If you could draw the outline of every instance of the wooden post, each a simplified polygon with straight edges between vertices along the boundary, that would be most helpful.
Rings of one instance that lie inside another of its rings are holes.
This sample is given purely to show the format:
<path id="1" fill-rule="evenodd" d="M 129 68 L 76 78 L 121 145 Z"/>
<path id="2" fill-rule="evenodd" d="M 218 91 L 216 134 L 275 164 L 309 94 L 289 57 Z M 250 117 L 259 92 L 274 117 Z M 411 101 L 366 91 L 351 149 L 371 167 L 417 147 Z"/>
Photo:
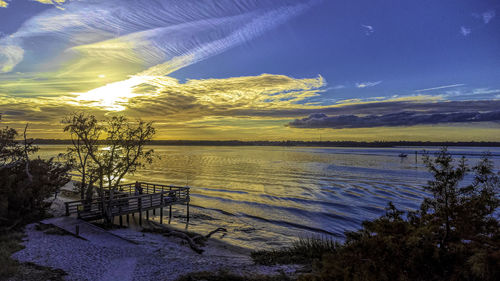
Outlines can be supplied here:
<path id="1" fill-rule="evenodd" d="M 126 217 L 127 225 L 130 225 L 129 218 L 129 214 L 127 213 Z"/>
<path id="2" fill-rule="evenodd" d="M 146 219 L 149 220 L 149 210 L 146 210 Z"/>
<path id="3" fill-rule="evenodd" d="M 155 184 L 153 187 L 153 195 L 151 197 L 151 207 L 153 207 L 153 197 L 155 193 L 155 188 L 156 190 Z M 153 211 L 153 216 L 156 216 L 156 213 L 154 208 Z"/>
<path id="4" fill-rule="evenodd" d="M 187 203 L 187 221 L 185 222 L 189 223 L 190 216 L 189 201 Z"/>
<path id="5" fill-rule="evenodd" d="M 160 207 L 161 205 L 160 210 L 160 224 L 164 223 L 163 222 L 163 205 L 164 197 L 163 199 L 164 194 L 162 192 L 161 196 Z"/>
<path id="6" fill-rule="evenodd" d="M 172 205 L 169 205 L 169 219 L 168 224 L 172 223 L 171 222 L 172 214 Z"/>
<path id="7" fill-rule="evenodd" d="M 119 222 L 121 228 L 123 226 L 123 222 L 122 209 L 121 204 L 119 207 Z"/>
<path id="8" fill-rule="evenodd" d="M 142 199 L 140 196 L 138 199 L 139 218 L 139 225 L 142 226 Z"/>
<path id="9" fill-rule="evenodd" d="M 67 216 L 71 215 L 69 213 L 69 204 L 67 203 L 65 203 L 66 212 L 66 216 Z"/>

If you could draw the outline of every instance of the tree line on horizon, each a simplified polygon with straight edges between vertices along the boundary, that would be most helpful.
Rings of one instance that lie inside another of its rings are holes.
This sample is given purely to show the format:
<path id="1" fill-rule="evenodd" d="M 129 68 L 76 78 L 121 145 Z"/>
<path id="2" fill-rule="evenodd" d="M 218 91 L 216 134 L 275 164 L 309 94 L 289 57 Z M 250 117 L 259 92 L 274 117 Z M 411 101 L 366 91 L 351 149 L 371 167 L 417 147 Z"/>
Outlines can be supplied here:
<path id="1" fill-rule="evenodd" d="M 295 141 L 291 140 L 275 141 L 253 141 L 231 140 L 151 140 L 147 141 L 147 145 L 186 145 L 227 146 L 313 146 L 336 147 L 382 147 L 419 146 L 454 147 L 459 146 L 482 147 L 500 147 L 500 142 L 482 141 L 459 141 L 455 142 L 447 141 L 443 142 L 429 141 Z M 34 139 L 34 144 L 72 144 L 71 139 Z M 106 140 L 99 140 L 99 142 L 106 143 Z"/>

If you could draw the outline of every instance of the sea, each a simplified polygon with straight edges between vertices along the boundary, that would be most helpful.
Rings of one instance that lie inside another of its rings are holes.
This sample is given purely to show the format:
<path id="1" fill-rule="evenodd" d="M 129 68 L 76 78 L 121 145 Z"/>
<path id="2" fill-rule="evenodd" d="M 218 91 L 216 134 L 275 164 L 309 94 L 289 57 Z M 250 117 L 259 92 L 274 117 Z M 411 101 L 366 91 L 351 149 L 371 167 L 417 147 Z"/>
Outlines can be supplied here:
<path id="1" fill-rule="evenodd" d="M 170 185 L 189 186 L 191 195 L 189 224 L 186 220 L 186 206 L 178 205 L 173 207 L 172 226 L 205 234 L 220 227 L 225 228 L 228 232 L 219 232 L 214 236 L 233 245 L 254 249 L 268 249 L 286 246 L 300 238 L 319 237 L 343 241 L 345 232 L 359 229 L 363 221 L 374 219 L 384 214 L 388 203 L 392 202 L 401 210 L 416 210 L 424 198 L 431 196 L 423 188 L 431 178 L 422 159 L 423 154 L 434 155 L 440 148 L 434 147 L 353 148 L 339 147 L 232 146 L 152 146 L 157 157 L 152 164 L 125 178 L 122 183 L 141 181 Z M 469 166 L 475 166 L 485 152 L 489 152 L 497 170 L 500 168 L 500 147 L 450 147 L 449 151 L 457 162 L 464 155 Z M 66 150 L 67 145 L 40 145 L 39 156 L 43 158 L 55 157 Z M 150 218 L 159 222 L 160 217 L 158 212 Z M 472 174 L 464 179 L 464 184 L 471 181 Z M 164 220 L 168 215 L 165 208 Z M 408 156 L 400 157 L 401 152 Z"/>

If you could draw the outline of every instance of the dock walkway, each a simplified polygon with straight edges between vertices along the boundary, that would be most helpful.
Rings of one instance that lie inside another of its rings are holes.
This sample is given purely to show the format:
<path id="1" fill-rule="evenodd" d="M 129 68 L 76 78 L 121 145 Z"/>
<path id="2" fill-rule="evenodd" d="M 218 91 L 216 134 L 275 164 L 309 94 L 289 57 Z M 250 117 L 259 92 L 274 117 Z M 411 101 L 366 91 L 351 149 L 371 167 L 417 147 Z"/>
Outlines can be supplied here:
<path id="1" fill-rule="evenodd" d="M 137 182 L 135 183 L 119 185 L 112 200 L 108 197 L 103 199 L 99 198 L 94 199 L 89 202 L 85 200 L 81 200 L 65 202 L 66 216 L 76 215 L 77 218 L 89 221 L 103 219 L 103 208 L 108 208 L 111 212 L 111 217 L 120 217 L 120 226 L 122 223 L 122 216 L 126 215 L 128 221 L 128 215 L 138 213 L 139 215 L 139 223 L 142 224 L 142 213 L 146 212 L 147 219 L 149 219 L 149 211 L 152 210 L 154 215 L 156 209 L 160 209 L 160 222 L 163 222 L 163 207 L 169 207 L 169 221 L 171 220 L 172 212 L 172 205 L 179 204 L 186 204 L 187 208 L 187 221 L 189 221 L 189 205 L 190 197 L 189 192 L 190 188 L 170 185 L 153 184 L 144 182 Z"/>
<path id="2" fill-rule="evenodd" d="M 70 233 L 78 237 L 100 245 L 124 246 L 137 244 L 132 241 L 109 232 L 99 227 L 80 219 L 72 217 L 57 217 L 43 220 L 39 223 L 45 224 L 49 224 L 53 225 Z"/>

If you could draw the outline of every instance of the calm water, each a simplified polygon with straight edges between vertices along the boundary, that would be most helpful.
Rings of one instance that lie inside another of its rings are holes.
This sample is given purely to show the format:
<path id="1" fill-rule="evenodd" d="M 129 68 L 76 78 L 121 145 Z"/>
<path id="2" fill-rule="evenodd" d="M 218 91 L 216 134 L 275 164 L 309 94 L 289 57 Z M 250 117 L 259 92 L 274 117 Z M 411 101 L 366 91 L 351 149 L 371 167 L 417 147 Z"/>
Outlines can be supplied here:
<path id="1" fill-rule="evenodd" d="M 344 231 L 357 229 L 363 220 L 376 218 L 384 213 L 384 207 L 392 200 L 398 208 L 413 209 L 418 207 L 425 193 L 422 187 L 430 177 L 423 166 L 419 155 L 416 162 L 414 151 L 422 152 L 424 148 L 322 148 L 284 147 L 213 147 L 191 146 L 154 146 L 155 152 L 162 158 L 124 181 L 129 182 L 135 180 L 192 187 L 191 218 L 189 229 L 202 233 L 206 233 L 218 227 L 225 227 L 229 232 L 221 238 L 233 244 L 251 248 L 258 247 L 272 247 L 285 245 L 301 236 L 331 235 L 341 240 Z M 500 167 L 500 148 L 450 148 L 451 153 L 457 156 L 466 154 L 471 165 L 477 162 L 482 152 L 491 151 L 496 168 Z M 42 145 L 39 153 L 45 158 L 65 151 L 65 145 Z M 184 228 L 185 207 L 175 206 L 173 223 Z M 408 153 L 408 158 L 397 157 L 400 152 Z M 427 151 L 435 151 L 439 148 L 426 147 Z"/>

